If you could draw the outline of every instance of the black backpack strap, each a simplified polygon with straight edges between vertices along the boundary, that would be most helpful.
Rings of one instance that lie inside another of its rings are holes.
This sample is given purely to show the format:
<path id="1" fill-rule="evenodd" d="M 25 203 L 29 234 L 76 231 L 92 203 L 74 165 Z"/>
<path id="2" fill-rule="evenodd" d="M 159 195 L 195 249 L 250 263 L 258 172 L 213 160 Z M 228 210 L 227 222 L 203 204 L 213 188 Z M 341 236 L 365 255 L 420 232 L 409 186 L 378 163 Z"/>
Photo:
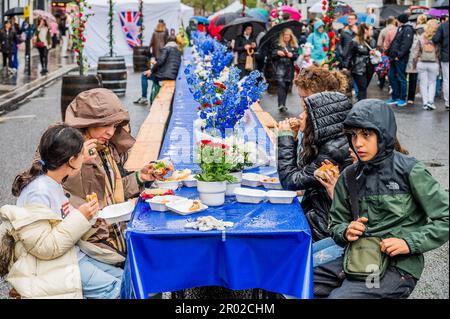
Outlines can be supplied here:
<path id="1" fill-rule="evenodd" d="M 345 172 L 345 178 L 350 197 L 350 199 L 351 209 L 354 220 L 357 220 L 359 217 L 359 200 L 357 190 L 356 175 L 356 171 L 357 165 L 354 164 L 347 168 Z"/>

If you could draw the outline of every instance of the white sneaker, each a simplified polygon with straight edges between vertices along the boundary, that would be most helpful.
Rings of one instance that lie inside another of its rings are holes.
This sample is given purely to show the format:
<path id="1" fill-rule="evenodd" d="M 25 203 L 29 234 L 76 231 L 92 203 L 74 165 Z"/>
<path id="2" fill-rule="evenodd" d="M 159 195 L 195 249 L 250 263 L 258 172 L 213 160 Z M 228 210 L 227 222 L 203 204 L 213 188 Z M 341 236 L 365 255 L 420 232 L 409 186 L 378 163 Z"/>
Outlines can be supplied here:
<path id="1" fill-rule="evenodd" d="M 423 109 L 425 110 L 429 110 L 429 105 L 430 104 L 426 103 L 423 105 Z"/>
<path id="2" fill-rule="evenodd" d="M 436 108 L 437 107 L 433 104 L 428 104 L 428 109 L 431 110 L 435 110 Z"/>

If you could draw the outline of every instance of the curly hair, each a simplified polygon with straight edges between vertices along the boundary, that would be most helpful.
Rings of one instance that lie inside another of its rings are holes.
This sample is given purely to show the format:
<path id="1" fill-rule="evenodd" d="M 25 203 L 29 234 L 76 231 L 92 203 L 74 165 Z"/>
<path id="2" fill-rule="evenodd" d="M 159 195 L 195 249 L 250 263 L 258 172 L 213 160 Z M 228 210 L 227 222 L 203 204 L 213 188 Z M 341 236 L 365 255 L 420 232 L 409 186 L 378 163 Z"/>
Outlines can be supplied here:
<path id="1" fill-rule="evenodd" d="M 314 65 L 301 71 L 295 81 L 296 86 L 301 90 L 305 90 L 312 94 L 328 91 L 339 92 L 344 94 L 348 93 L 349 89 L 351 90 L 350 82 L 348 76 L 344 73 L 340 71 L 331 71 L 326 68 L 321 67 L 317 65 Z"/>

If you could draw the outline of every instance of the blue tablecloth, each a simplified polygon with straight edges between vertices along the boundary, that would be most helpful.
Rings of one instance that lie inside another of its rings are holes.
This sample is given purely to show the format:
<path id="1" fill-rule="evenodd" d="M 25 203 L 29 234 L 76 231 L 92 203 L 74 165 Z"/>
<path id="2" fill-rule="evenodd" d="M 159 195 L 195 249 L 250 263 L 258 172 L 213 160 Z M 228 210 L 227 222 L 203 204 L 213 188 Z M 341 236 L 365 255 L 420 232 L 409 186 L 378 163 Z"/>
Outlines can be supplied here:
<path id="1" fill-rule="evenodd" d="M 150 293 L 173 291 L 202 286 L 221 286 L 236 290 L 258 288 L 303 298 L 312 298 L 312 243 L 310 229 L 297 198 L 292 205 L 276 205 L 266 202 L 257 205 L 237 203 L 234 197 L 227 197 L 225 205 L 217 208 L 210 208 L 206 211 L 188 216 L 182 216 L 169 212 L 164 213 L 151 211 L 148 204 L 140 200 L 135 208 L 126 233 L 128 251 L 122 297 L 148 298 Z M 187 87 L 182 64 L 177 81 L 172 115 L 160 154 L 160 158 L 169 157 L 173 160 L 178 155 L 177 169 L 186 168 L 196 170 L 192 155 L 191 145 L 193 127 L 192 122 L 197 116 L 197 107 Z M 235 223 L 234 227 L 221 231 L 202 232 L 184 228 L 185 223 L 199 217 L 208 215 Z M 199 197 L 196 188 L 181 188 L 176 194 L 193 199 Z M 276 175 L 276 167 L 261 167 L 250 171 L 271 175 Z M 256 120 L 256 128 L 262 128 L 261 124 Z M 187 50 L 184 58 L 189 59 L 190 55 Z M 267 143 L 267 152 L 273 146 Z"/>

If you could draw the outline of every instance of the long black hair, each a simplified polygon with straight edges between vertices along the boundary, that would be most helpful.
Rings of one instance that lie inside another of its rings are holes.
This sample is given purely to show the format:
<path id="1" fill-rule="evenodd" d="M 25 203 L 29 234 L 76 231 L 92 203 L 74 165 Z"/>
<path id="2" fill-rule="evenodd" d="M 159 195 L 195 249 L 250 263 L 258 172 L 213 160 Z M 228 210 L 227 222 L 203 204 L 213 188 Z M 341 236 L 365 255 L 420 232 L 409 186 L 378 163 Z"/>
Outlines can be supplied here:
<path id="1" fill-rule="evenodd" d="M 18 197 L 23 189 L 35 179 L 49 170 L 56 170 L 68 162 L 71 157 L 79 155 L 83 148 L 84 140 L 82 134 L 76 129 L 71 127 L 66 124 L 56 124 L 56 125 L 49 127 L 44 133 L 41 138 L 38 149 L 40 160 L 36 160 L 32 165 L 30 169 L 16 176 L 12 188 L 12 194 L 17 197 Z"/>

